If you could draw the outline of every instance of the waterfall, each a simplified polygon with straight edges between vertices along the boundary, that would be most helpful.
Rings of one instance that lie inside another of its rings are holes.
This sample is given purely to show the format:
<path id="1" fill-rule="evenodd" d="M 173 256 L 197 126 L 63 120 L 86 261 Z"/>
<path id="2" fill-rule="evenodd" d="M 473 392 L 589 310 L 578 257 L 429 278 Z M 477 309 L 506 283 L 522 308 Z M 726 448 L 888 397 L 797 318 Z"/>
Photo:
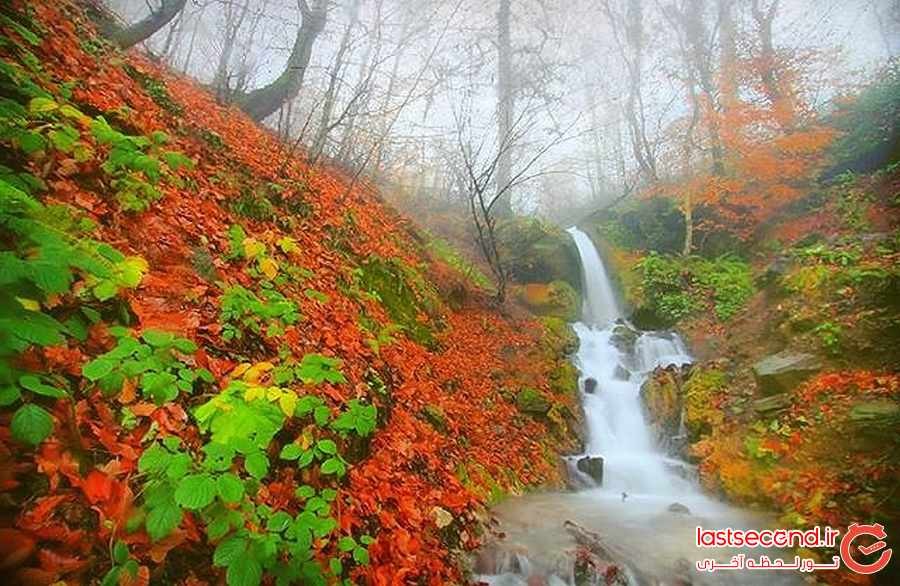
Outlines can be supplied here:
<path id="1" fill-rule="evenodd" d="M 669 471 L 664 454 L 654 444 L 649 427 L 644 419 L 639 397 L 640 387 L 650 372 L 659 366 L 687 364 L 690 360 L 680 339 L 674 334 L 636 331 L 622 319 L 611 282 L 600 257 L 588 236 L 574 227 L 569 229 L 581 256 L 584 279 L 584 308 L 583 321 L 572 325 L 581 343 L 574 360 L 581 374 L 580 384 L 587 434 L 585 455 L 600 456 L 604 459 L 602 490 L 620 493 L 676 496 L 688 489 L 684 480 Z M 597 382 L 593 392 L 586 392 L 585 381 L 589 378 Z"/>
<path id="2" fill-rule="evenodd" d="M 584 298 L 582 321 L 572 324 L 581 344 L 572 361 L 580 372 L 579 391 L 585 416 L 585 453 L 568 458 L 573 477 L 583 479 L 585 487 L 575 492 L 540 493 L 508 499 L 493 509 L 502 520 L 498 531 L 501 538 L 490 545 L 476 561 L 476 582 L 497 586 L 608 584 L 602 573 L 576 581 L 577 549 L 564 525 L 569 519 L 603 537 L 607 545 L 615 548 L 616 563 L 621 564 L 627 584 L 674 583 L 705 585 L 745 584 L 754 586 L 801 585 L 800 574 L 781 572 L 721 572 L 715 575 L 697 572 L 692 561 L 714 554 L 724 562 L 738 550 L 698 551 L 693 537 L 696 526 L 757 528 L 770 522 L 730 507 L 703 494 L 689 473 L 691 466 L 668 456 L 655 444 L 641 407 L 640 387 L 658 366 L 683 365 L 692 361 L 681 339 L 673 332 L 641 332 L 625 321 L 602 261 L 588 236 L 576 228 L 569 229 L 583 262 Z M 602 457 L 602 481 L 599 487 L 577 469 L 577 461 L 587 456 Z M 785 552 L 765 551 L 766 555 L 780 557 Z M 746 555 L 760 555 L 760 550 L 745 550 Z"/>
<path id="3" fill-rule="evenodd" d="M 572 237 L 578 250 L 583 269 L 584 298 L 583 305 L 583 319 L 586 323 L 602 325 L 610 323 L 621 316 L 622 312 L 619 307 L 604 265 L 597 251 L 589 237 L 583 232 L 574 227 L 567 229 Z"/>

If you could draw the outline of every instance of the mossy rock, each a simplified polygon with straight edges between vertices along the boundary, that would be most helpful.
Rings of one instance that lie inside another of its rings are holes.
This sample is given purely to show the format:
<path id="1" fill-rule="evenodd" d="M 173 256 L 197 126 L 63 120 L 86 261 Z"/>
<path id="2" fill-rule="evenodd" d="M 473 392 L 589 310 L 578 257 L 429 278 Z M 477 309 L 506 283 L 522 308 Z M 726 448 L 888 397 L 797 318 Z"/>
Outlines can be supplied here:
<path id="1" fill-rule="evenodd" d="M 572 363 L 567 360 L 562 360 L 549 374 L 551 391 L 560 395 L 574 392 L 577 388 L 578 378 L 578 372 Z"/>
<path id="2" fill-rule="evenodd" d="M 678 434 L 683 406 L 678 374 L 672 369 L 658 369 L 641 385 L 640 396 L 649 422 L 656 432 L 658 441 L 662 442 Z"/>
<path id="3" fill-rule="evenodd" d="M 535 415 L 544 415 L 548 413 L 551 407 L 550 403 L 538 390 L 529 387 L 525 387 L 518 392 L 516 396 L 516 404 L 519 410 L 526 414 Z"/>
<path id="4" fill-rule="evenodd" d="M 577 291 L 581 291 L 581 272 L 580 261 L 577 250 L 571 237 L 559 227 L 542 221 L 536 218 L 518 217 L 502 221 L 497 230 L 499 247 L 506 266 L 513 279 L 520 283 L 565 281 Z"/>
<path id="5" fill-rule="evenodd" d="M 441 433 L 447 433 L 448 427 L 445 413 L 441 407 L 431 404 L 426 404 L 420 412 L 421 417 L 427 421 L 434 429 Z"/>
<path id="6" fill-rule="evenodd" d="M 531 283 L 524 286 L 520 289 L 519 300 L 537 315 L 555 317 L 572 322 L 578 317 L 579 295 L 567 282 L 558 280 L 550 283 Z"/>
<path id="7" fill-rule="evenodd" d="M 361 273 L 360 281 L 363 288 L 367 291 L 376 293 L 390 316 L 392 321 L 403 327 L 407 335 L 413 340 L 430 348 L 437 346 L 434 334 L 439 328 L 437 321 L 441 304 L 435 291 L 426 284 L 423 278 L 397 260 L 387 260 L 371 257 L 360 265 Z"/>
<path id="8" fill-rule="evenodd" d="M 723 371 L 713 368 L 707 368 L 696 366 L 691 370 L 690 376 L 682 388 L 684 400 L 684 424 L 692 441 L 696 441 L 702 436 L 707 434 L 724 419 L 722 412 L 713 406 L 712 398 L 727 384 L 727 377 Z"/>
<path id="9" fill-rule="evenodd" d="M 542 338 L 543 345 L 557 355 L 567 356 L 577 351 L 579 346 L 579 340 L 573 328 L 562 318 L 550 316 L 546 316 L 540 319 L 546 333 Z"/>

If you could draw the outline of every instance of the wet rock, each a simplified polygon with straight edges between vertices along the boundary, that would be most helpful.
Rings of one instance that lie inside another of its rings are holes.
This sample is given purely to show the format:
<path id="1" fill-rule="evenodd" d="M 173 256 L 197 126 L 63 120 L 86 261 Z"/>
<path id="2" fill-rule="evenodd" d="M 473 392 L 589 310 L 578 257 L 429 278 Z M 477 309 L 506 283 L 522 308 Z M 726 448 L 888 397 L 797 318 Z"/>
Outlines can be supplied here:
<path id="1" fill-rule="evenodd" d="M 616 380 L 627 381 L 631 379 L 631 373 L 625 367 L 620 364 L 617 364 L 614 371 L 613 376 Z"/>
<path id="2" fill-rule="evenodd" d="M 593 378 L 588 377 L 584 382 L 584 393 L 591 394 L 595 393 L 598 385 L 598 382 Z"/>
<path id="3" fill-rule="evenodd" d="M 627 324 L 619 322 L 613 329 L 611 334 L 610 341 L 619 351 L 629 355 L 633 353 L 636 342 L 640 335 L 637 331 L 632 328 Z"/>
<path id="4" fill-rule="evenodd" d="M 696 480 L 698 476 L 697 467 L 688 463 L 679 461 L 664 461 L 663 464 L 667 471 L 678 476 L 683 479 L 692 482 Z"/>
<path id="5" fill-rule="evenodd" d="M 587 475 L 593 479 L 597 485 L 602 485 L 603 475 L 603 458 L 599 456 L 583 456 L 577 460 L 576 467 L 579 471 Z"/>
<path id="6" fill-rule="evenodd" d="M 578 292 L 566 281 L 558 280 L 547 283 L 530 283 L 523 286 L 519 292 L 519 300 L 531 310 L 535 315 L 555 317 L 569 321 L 573 320 L 577 317 L 580 305 L 580 298 Z"/>
<path id="7" fill-rule="evenodd" d="M 683 400 L 681 389 L 682 378 L 680 368 L 657 368 L 641 386 L 640 396 L 648 422 L 652 426 L 657 444 L 666 445 L 670 439 L 678 435 L 681 427 Z"/>
<path id="8" fill-rule="evenodd" d="M 896 424 L 900 417 L 900 403 L 889 399 L 877 399 L 855 404 L 850 413 L 850 420 L 857 423 L 867 423 L 885 426 L 889 424 Z"/>
<path id="9" fill-rule="evenodd" d="M 761 392 L 768 396 L 790 391 L 822 368 L 821 360 L 817 356 L 805 353 L 786 350 L 766 357 L 753 365 L 753 372 Z"/>
<path id="10" fill-rule="evenodd" d="M 680 514 L 684 514 L 688 515 L 691 513 L 689 508 L 681 503 L 675 502 L 666 507 L 669 512 Z"/>
<path id="11" fill-rule="evenodd" d="M 516 397 L 516 404 L 519 410 L 525 413 L 533 415 L 544 415 L 549 411 L 551 406 L 549 401 L 537 390 L 529 387 L 525 387 L 519 391 Z"/>
<path id="12" fill-rule="evenodd" d="M 791 400 L 790 395 L 785 392 L 774 395 L 753 401 L 752 406 L 755 412 L 764 416 L 772 416 L 784 410 L 790 406 Z"/>

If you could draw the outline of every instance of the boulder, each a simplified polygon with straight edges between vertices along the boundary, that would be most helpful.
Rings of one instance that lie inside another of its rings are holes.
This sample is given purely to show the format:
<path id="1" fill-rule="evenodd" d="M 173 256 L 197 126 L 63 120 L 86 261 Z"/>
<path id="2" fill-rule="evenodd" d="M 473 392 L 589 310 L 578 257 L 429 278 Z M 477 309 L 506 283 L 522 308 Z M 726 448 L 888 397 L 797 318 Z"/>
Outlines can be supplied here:
<path id="1" fill-rule="evenodd" d="M 622 364 L 617 364 L 614 371 L 613 376 L 616 380 L 626 381 L 630 380 L 631 376 L 631 372 L 621 365 Z"/>
<path id="2" fill-rule="evenodd" d="M 784 410 L 790 406 L 791 400 L 790 395 L 786 393 L 781 393 L 753 401 L 752 406 L 755 412 L 764 416 L 772 416 Z"/>
<path id="3" fill-rule="evenodd" d="M 525 387 L 519 391 L 516 397 L 516 404 L 519 410 L 526 414 L 535 415 L 544 415 L 549 411 L 551 406 L 549 401 L 537 390 L 529 387 Z"/>
<path id="4" fill-rule="evenodd" d="M 616 347 L 621 352 L 628 355 L 632 354 L 634 350 L 635 344 L 640 335 L 638 331 L 635 330 L 625 323 L 621 321 L 613 328 L 610 339 L 610 343 Z"/>
<path id="5" fill-rule="evenodd" d="M 790 391 L 823 368 L 821 361 L 817 356 L 805 353 L 786 350 L 766 357 L 753 365 L 753 372 L 760 390 L 764 395 L 769 396 Z"/>
<path id="6" fill-rule="evenodd" d="M 603 458 L 599 456 L 583 456 L 578 459 L 576 463 L 576 468 L 581 472 L 591 477 L 598 486 L 602 485 L 603 475 Z"/>
<path id="7" fill-rule="evenodd" d="M 581 291 L 581 264 L 577 250 L 570 235 L 557 226 L 533 217 L 515 216 L 500 220 L 497 227 L 497 242 L 509 273 L 515 281 L 522 283 L 535 282 L 547 283 L 558 280 L 565 281 L 575 289 Z"/>
<path id="8" fill-rule="evenodd" d="M 547 316 L 556 317 L 570 322 L 577 318 L 580 306 L 580 300 L 578 292 L 566 281 L 558 280 L 548 283 L 530 283 L 521 287 L 518 299 L 533 313 L 540 316 Z"/>
<path id="9" fill-rule="evenodd" d="M 681 389 L 681 372 L 674 368 L 657 368 L 642 385 L 640 391 L 640 398 L 642 402 L 647 420 L 655 433 L 657 443 L 661 445 L 667 445 L 670 439 L 678 435 L 680 431 L 682 417 L 683 401 Z"/>
<path id="10" fill-rule="evenodd" d="M 584 382 L 584 393 L 591 394 L 595 393 L 598 385 L 598 383 L 595 379 L 588 377 Z"/>
<path id="11" fill-rule="evenodd" d="M 678 502 L 674 502 L 667 507 L 667 511 L 678 514 L 690 514 L 690 509 L 686 506 Z"/>

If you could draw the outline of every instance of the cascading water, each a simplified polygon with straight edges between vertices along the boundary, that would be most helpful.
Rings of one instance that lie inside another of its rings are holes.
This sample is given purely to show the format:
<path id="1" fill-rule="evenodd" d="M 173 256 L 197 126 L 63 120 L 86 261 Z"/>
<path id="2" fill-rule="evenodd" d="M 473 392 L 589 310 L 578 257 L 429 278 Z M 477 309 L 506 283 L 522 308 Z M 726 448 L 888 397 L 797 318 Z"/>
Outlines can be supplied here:
<path id="1" fill-rule="evenodd" d="M 601 258 L 589 237 L 575 227 L 569 229 L 582 261 L 584 285 L 582 321 L 572 324 L 581 345 L 573 360 L 580 373 L 579 387 L 585 418 L 586 434 L 585 453 L 569 458 L 571 472 L 586 488 L 578 492 L 537 494 L 507 501 L 495 509 L 506 538 L 501 548 L 481 557 L 490 559 L 480 571 L 479 582 L 498 585 L 575 584 L 574 543 L 562 525 L 569 520 L 601 534 L 614 543 L 619 563 L 626 565 L 629 582 L 680 580 L 691 584 L 718 583 L 723 578 L 699 574 L 691 568 L 698 556 L 693 533 L 694 527 L 759 527 L 762 521 L 705 496 L 696 484 L 677 472 L 690 466 L 665 455 L 654 443 L 641 406 L 640 387 L 656 367 L 688 364 L 691 360 L 681 339 L 672 332 L 639 332 L 626 322 Z M 586 456 L 603 458 L 602 482 L 599 487 L 577 469 L 575 462 Z M 760 577 L 730 574 L 725 583 L 760 583 Z M 794 583 L 793 576 L 764 577 L 764 583 Z M 720 552 L 727 557 L 735 552 Z"/>
<path id="2" fill-rule="evenodd" d="M 586 455 L 600 455 L 603 459 L 603 490 L 631 494 L 678 495 L 686 491 L 684 480 L 667 471 L 663 456 L 654 445 L 640 405 L 639 390 L 647 375 L 658 366 L 681 365 L 691 362 L 679 338 L 672 333 L 665 336 L 650 332 L 641 334 L 624 348 L 624 343 L 616 344 L 617 327 L 623 337 L 637 334 L 624 323 L 617 323 L 623 316 L 614 294 L 612 285 L 597 251 L 586 234 L 574 227 L 569 229 L 582 259 L 585 296 L 583 321 L 573 325 L 580 342 L 575 364 L 581 373 L 582 399 L 587 431 Z M 597 382 L 596 387 L 591 393 L 584 392 L 584 381 L 590 378 Z"/>

